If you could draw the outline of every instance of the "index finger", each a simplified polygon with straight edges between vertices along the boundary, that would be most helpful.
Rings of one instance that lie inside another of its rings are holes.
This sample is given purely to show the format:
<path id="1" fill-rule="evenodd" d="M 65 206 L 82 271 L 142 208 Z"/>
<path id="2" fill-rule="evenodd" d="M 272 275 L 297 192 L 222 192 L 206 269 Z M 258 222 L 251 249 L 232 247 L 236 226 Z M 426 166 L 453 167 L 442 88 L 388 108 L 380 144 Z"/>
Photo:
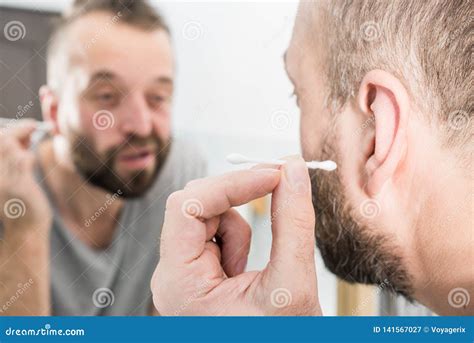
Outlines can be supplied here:
<path id="1" fill-rule="evenodd" d="M 276 169 L 262 169 L 258 170 L 245 170 L 227 173 L 222 175 L 194 181 L 183 190 L 173 193 L 168 199 L 166 207 L 164 223 L 162 231 L 162 249 L 167 252 L 163 257 L 182 262 L 189 262 L 199 257 L 203 252 L 207 238 L 206 221 L 225 212 L 232 207 L 241 205 L 270 193 L 278 185 L 280 177 L 280 171 Z"/>
<path id="2" fill-rule="evenodd" d="M 30 119 L 25 119 L 16 121 L 14 120 L 6 122 L 0 122 L 5 125 L 0 125 L 0 133 L 2 133 L 13 137 L 21 142 L 27 141 L 35 129 L 37 125 L 37 121 Z"/>

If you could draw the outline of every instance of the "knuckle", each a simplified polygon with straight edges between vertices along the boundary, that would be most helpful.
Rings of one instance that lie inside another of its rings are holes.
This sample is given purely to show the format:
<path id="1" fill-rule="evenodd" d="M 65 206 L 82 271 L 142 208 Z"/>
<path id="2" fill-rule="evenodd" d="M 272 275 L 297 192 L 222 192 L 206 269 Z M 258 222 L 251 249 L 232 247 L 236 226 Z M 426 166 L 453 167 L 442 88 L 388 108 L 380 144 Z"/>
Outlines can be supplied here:
<path id="1" fill-rule="evenodd" d="M 193 188 L 198 185 L 201 184 L 203 179 L 201 178 L 197 179 L 195 179 L 188 182 L 187 183 L 184 188 L 184 189 L 188 189 Z"/>
<path id="2" fill-rule="evenodd" d="M 233 195 L 235 192 L 235 186 L 234 181 L 230 178 L 224 178 L 223 180 L 222 178 L 221 191 L 222 189 L 222 194 L 224 194 L 226 200 L 229 205 L 231 204 L 233 199 Z"/>
<path id="3" fill-rule="evenodd" d="M 172 193 L 168 196 L 166 203 L 166 209 L 181 207 L 184 197 L 184 192 L 183 190 L 179 190 Z"/>
<path id="4" fill-rule="evenodd" d="M 235 186 L 235 178 L 227 177 L 226 177 L 222 179 L 222 185 L 223 189 L 227 194 L 231 194 L 231 191 L 234 190 Z"/>

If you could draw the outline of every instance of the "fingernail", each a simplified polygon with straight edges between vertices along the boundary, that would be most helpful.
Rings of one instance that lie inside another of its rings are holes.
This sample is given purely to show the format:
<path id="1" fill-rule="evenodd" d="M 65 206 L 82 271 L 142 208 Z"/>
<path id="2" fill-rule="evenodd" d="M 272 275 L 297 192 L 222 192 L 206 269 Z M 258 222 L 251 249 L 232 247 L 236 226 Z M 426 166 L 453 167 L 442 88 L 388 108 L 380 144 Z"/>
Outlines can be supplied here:
<path id="1" fill-rule="evenodd" d="M 295 159 L 293 160 L 289 160 L 286 164 L 284 169 L 286 178 L 292 190 L 294 190 L 299 192 L 303 192 L 309 188 L 308 177 L 308 173 L 307 168 L 305 162 L 301 159 Z"/>

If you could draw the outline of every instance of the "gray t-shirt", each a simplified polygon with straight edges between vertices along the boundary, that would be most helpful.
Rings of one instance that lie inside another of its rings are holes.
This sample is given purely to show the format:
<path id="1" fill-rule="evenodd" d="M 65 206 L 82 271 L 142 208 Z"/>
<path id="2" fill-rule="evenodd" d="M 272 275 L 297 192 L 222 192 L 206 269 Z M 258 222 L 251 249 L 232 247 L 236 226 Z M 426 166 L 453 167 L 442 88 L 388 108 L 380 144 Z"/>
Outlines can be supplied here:
<path id="1" fill-rule="evenodd" d="M 46 192 L 52 207 L 54 215 L 51 233 L 51 277 L 52 315 L 149 315 L 152 308 L 152 300 L 150 288 L 150 281 L 159 259 L 159 241 L 167 197 L 173 192 L 182 188 L 191 180 L 205 176 L 206 164 L 192 145 L 175 139 L 172 144 L 170 153 L 153 187 L 141 198 L 126 201 L 119 218 L 112 242 L 106 249 L 100 250 L 93 249 L 81 241 L 65 226 L 49 191 L 45 186 L 45 182 L 40 183 Z M 38 167 L 37 176 L 39 181 L 45 179 L 42 172 Z"/>

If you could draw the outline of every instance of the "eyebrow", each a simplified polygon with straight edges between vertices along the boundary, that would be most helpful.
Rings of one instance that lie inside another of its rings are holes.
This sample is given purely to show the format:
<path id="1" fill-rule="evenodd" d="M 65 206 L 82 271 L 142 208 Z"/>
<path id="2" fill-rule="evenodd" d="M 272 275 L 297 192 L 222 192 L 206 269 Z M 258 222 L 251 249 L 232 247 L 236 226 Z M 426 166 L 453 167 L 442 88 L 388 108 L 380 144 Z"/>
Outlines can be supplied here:
<path id="1" fill-rule="evenodd" d="M 111 81 L 118 78 L 114 73 L 106 70 L 102 70 L 95 72 L 90 79 L 89 84 L 93 84 L 97 81 L 105 80 L 107 81 Z"/>
<path id="2" fill-rule="evenodd" d="M 166 85 L 173 86 L 174 82 L 172 78 L 165 76 L 162 76 L 155 78 L 153 82 Z"/>
<path id="3" fill-rule="evenodd" d="M 92 76 L 89 82 L 90 86 L 91 85 L 98 81 L 109 81 L 120 80 L 120 77 L 114 73 L 108 70 L 102 70 L 95 72 Z M 156 83 L 173 86 L 174 83 L 172 78 L 171 78 L 167 76 L 159 76 L 154 79 L 153 82 Z"/>

